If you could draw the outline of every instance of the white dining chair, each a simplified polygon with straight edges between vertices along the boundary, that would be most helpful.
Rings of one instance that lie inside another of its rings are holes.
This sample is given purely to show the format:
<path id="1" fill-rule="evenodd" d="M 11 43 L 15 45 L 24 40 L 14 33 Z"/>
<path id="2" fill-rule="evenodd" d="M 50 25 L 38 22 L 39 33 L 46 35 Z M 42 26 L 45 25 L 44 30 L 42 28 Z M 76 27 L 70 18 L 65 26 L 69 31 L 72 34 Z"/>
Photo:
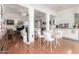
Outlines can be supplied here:
<path id="1" fill-rule="evenodd" d="M 38 28 L 37 35 L 41 46 L 42 41 L 44 41 L 43 38 L 44 40 L 44 36 L 45 35 L 41 34 L 41 30 L 39 29 Z"/>
<path id="2" fill-rule="evenodd" d="M 27 34 L 26 29 L 22 29 L 24 30 L 21 30 L 21 35 L 23 38 L 23 42 L 27 44 Z"/>
<path id="3" fill-rule="evenodd" d="M 61 29 L 57 29 L 56 31 L 55 29 L 55 37 L 56 41 L 55 39 L 56 47 L 55 47 L 56 49 L 57 45 L 60 47 L 62 43 L 62 41 L 63 33 Z"/>
<path id="4" fill-rule="evenodd" d="M 52 51 L 52 48 L 55 46 L 54 43 L 55 40 L 53 36 L 52 38 L 52 34 L 51 36 L 50 32 L 46 32 L 48 31 L 44 32 L 44 38 L 46 42 L 45 44 L 44 44 L 46 48 L 47 44 L 49 46 L 51 50 L 49 51 Z"/>

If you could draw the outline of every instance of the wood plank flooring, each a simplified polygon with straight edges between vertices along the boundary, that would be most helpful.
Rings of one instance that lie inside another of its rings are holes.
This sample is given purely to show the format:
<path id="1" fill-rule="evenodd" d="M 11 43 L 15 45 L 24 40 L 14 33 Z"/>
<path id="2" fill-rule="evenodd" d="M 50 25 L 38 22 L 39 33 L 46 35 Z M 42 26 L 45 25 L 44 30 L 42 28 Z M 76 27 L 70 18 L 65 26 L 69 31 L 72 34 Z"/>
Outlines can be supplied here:
<path id="1" fill-rule="evenodd" d="M 14 41 L 12 41 L 8 42 L 7 46 L 8 50 L 6 51 L 1 52 L 3 53 L 1 54 L 5 54 L 5 53 L 6 52 L 6 54 L 74 54 L 78 54 L 79 52 L 79 42 L 74 41 L 66 39 L 63 38 L 63 42 L 62 40 L 63 44 L 61 47 L 53 48 L 52 46 L 52 51 L 49 46 L 45 45 L 41 44 L 43 45 L 40 45 L 39 40 L 40 39 L 36 40 L 29 45 L 28 45 L 24 43 L 23 44 L 22 38 L 17 35 L 18 36 L 14 37 Z"/>

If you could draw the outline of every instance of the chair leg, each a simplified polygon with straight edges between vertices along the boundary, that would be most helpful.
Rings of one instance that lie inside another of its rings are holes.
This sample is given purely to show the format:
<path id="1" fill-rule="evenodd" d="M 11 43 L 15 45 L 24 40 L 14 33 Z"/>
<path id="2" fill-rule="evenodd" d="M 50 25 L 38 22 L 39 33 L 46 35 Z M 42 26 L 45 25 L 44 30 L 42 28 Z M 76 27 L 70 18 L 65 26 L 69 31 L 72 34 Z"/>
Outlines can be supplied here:
<path id="1" fill-rule="evenodd" d="M 40 39 L 39 37 L 38 42 L 41 47 L 41 38 Z"/>
<path id="2" fill-rule="evenodd" d="M 55 43 L 56 44 L 54 40 L 53 42 L 53 47 L 55 47 Z"/>
<path id="3" fill-rule="evenodd" d="M 40 38 L 39 41 L 40 47 L 42 44 L 42 38 Z"/>
<path id="4" fill-rule="evenodd" d="M 60 45 L 63 45 L 62 38 L 60 38 Z"/>
<path id="5" fill-rule="evenodd" d="M 41 42 L 40 38 L 39 36 L 37 41 L 39 44 L 40 46 L 40 40 Z"/>
<path id="6" fill-rule="evenodd" d="M 44 41 L 44 48 L 46 44 L 46 41 Z"/>
<path id="7" fill-rule="evenodd" d="M 61 45 L 63 45 L 62 38 L 59 40 L 61 41 Z"/>
<path id="8" fill-rule="evenodd" d="M 50 47 L 50 51 L 52 54 L 52 42 L 49 42 Z"/>
<path id="9" fill-rule="evenodd" d="M 54 47 L 55 48 L 56 48 L 58 43 L 57 38 L 55 38 Z"/>
<path id="10" fill-rule="evenodd" d="M 58 42 L 59 48 L 61 45 L 61 38 L 57 39 L 59 40 Z"/>
<path id="11" fill-rule="evenodd" d="M 45 48 L 48 44 L 48 41 L 45 41 Z"/>
<path id="12" fill-rule="evenodd" d="M 42 37 L 41 41 L 41 45 L 44 45 L 44 41 Z"/>
<path id="13" fill-rule="evenodd" d="M 59 39 L 58 37 L 58 46 L 60 47 L 62 42 L 60 37 Z"/>

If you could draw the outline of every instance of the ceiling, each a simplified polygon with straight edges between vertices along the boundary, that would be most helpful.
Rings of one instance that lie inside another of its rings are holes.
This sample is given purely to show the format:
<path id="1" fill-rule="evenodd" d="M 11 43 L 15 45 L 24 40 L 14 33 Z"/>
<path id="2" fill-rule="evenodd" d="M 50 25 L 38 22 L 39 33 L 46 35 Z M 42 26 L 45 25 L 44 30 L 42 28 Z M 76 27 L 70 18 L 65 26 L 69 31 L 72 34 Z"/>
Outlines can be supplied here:
<path id="1" fill-rule="evenodd" d="M 79 4 L 39 4 L 41 5 L 51 9 L 57 11 L 61 11 L 65 9 L 72 8 L 79 7 Z M 6 10 L 17 13 L 21 14 L 22 13 L 28 13 L 28 8 L 26 8 L 22 6 L 20 6 L 16 4 L 5 4 L 4 7 L 5 5 L 5 10 Z M 44 17 L 45 15 L 45 13 L 35 10 L 35 18 Z"/>
<path id="2" fill-rule="evenodd" d="M 20 6 L 16 4 L 4 4 L 4 10 L 7 11 L 17 13 L 25 13 L 23 12 L 27 13 L 28 12 L 28 8 L 26 8 L 22 6 Z"/>
<path id="3" fill-rule="evenodd" d="M 4 4 L 4 15 L 5 19 L 14 19 L 15 21 L 15 19 L 19 20 L 23 20 L 24 22 L 24 20 L 28 21 L 28 15 L 27 17 L 28 12 L 28 8 L 26 8 L 22 6 L 20 6 L 16 4 Z"/>
<path id="4" fill-rule="evenodd" d="M 41 4 L 44 6 L 52 9 L 56 11 L 61 11 L 65 9 L 72 8 L 79 7 L 79 4 Z"/>
<path id="5" fill-rule="evenodd" d="M 34 9 L 35 13 L 34 14 L 35 18 L 41 18 L 45 16 L 45 13 L 35 10 Z"/>
<path id="6" fill-rule="evenodd" d="M 61 11 L 65 9 L 72 8 L 79 7 L 79 4 L 39 4 L 42 5 L 48 8 L 52 9 L 56 11 Z M 10 10 L 18 13 L 27 12 L 28 12 L 28 8 L 26 8 L 22 6 L 20 6 L 16 4 L 6 4 L 4 5 L 6 9 L 10 9 Z"/>
<path id="7" fill-rule="evenodd" d="M 16 4 L 5 4 L 4 7 L 4 11 L 7 12 L 16 13 L 20 15 L 25 14 L 25 13 L 28 14 L 28 8 L 26 8 L 22 6 L 20 6 Z M 45 17 L 45 13 L 41 12 L 37 10 L 33 10 L 35 11 L 34 16 L 35 14 L 35 19 Z"/>

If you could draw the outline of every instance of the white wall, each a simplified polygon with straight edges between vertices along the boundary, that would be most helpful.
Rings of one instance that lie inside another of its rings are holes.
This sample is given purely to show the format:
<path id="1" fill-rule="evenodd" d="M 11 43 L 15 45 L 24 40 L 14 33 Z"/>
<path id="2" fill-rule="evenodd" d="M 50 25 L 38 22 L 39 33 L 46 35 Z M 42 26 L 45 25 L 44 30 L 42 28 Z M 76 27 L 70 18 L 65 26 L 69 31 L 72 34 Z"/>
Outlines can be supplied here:
<path id="1" fill-rule="evenodd" d="M 70 27 L 71 29 L 74 24 L 74 9 L 72 7 L 71 9 L 67 9 L 62 11 L 58 13 L 56 20 L 56 24 L 66 23 L 70 23 L 69 24 Z"/>
<path id="2" fill-rule="evenodd" d="M 39 22 L 38 21 L 35 25 L 35 27 L 40 28 L 40 26 L 41 24 L 41 27 L 45 27 L 47 26 L 42 24 L 44 22 L 46 22 L 46 15 L 41 16 L 43 17 L 36 18 L 33 20 L 38 20 Z M 39 19 L 40 21 L 41 19 L 41 23 L 40 23 Z"/>
<path id="3" fill-rule="evenodd" d="M 28 17 L 23 17 L 20 15 L 16 13 L 10 12 L 5 12 L 4 16 L 5 20 L 9 19 L 14 20 L 15 24 L 14 25 L 6 25 L 7 30 L 8 29 L 11 29 L 16 30 L 16 25 L 18 24 L 16 24 L 19 20 L 20 21 L 26 22 L 24 21 L 28 22 Z"/>

